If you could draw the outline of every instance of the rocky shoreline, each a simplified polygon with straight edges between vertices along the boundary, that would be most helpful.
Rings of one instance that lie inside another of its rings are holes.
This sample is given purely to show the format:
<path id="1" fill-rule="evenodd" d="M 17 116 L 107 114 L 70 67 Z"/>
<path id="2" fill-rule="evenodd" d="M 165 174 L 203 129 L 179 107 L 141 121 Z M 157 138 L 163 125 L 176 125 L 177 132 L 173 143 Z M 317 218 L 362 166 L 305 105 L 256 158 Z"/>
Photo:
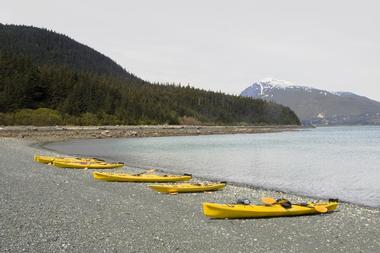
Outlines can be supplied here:
<path id="1" fill-rule="evenodd" d="M 0 127 L 0 137 L 7 137 L 24 138 L 41 141 L 48 141 L 72 139 L 106 138 L 150 137 L 169 136 L 200 135 L 223 134 L 237 134 L 244 133 L 248 134 L 257 133 L 267 133 L 287 131 L 293 131 L 303 129 L 303 127 L 290 125 L 288 126 L 279 125 L 267 126 L 211 126 L 161 125 L 147 125 L 143 126 L 56 126 L 46 127 L 24 126 L 6 126 Z"/>

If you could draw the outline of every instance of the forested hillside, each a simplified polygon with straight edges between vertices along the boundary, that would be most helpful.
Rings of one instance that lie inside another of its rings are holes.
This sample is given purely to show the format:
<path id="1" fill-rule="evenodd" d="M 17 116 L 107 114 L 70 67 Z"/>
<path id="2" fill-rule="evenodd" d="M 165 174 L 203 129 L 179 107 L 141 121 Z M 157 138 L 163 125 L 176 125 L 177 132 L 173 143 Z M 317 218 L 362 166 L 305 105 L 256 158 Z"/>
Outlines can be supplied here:
<path id="1" fill-rule="evenodd" d="M 0 49 L 6 52 L 10 52 L 15 55 L 32 59 L 34 64 L 39 65 L 52 65 L 66 66 L 76 70 L 87 71 L 99 74 L 110 75 L 130 79 L 138 79 L 129 73 L 111 59 L 89 47 L 77 42 L 65 35 L 59 34 L 48 30 L 29 26 L 11 25 L 4 25 L 0 23 Z"/>
<path id="2" fill-rule="evenodd" d="M 31 27 L 8 25 L 0 25 L 0 124 L 79 124 L 83 125 L 92 124 L 178 124 L 182 123 L 203 124 L 299 124 L 298 118 L 289 108 L 268 102 L 186 87 L 167 85 L 150 84 L 130 74 L 110 59 L 91 49 L 72 40 L 66 36 L 42 29 Z"/>

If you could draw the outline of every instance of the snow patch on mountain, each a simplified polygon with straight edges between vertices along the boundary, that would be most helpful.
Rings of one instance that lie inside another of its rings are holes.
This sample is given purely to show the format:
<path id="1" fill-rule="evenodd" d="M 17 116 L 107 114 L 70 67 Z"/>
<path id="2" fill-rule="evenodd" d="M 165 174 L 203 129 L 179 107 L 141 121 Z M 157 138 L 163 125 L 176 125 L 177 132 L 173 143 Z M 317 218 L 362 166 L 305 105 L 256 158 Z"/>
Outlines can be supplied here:
<path id="1" fill-rule="evenodd" d="M 256 82 L 255 82 L 241 93 L 242 96 L 259 97 L 265 97 L 269 96 L 272 97 L 272 90 L 278 90 L 297 89 L 301 89 L 302 91 L 311 92 L 316 89 L 310 87 L 301 85 L 297 85 L 289 81 L 271 78 L 266 78 L 260 81 Z"/>
<path id="2" fill-rule="evenodd" d="M 346 96 L 346 97 L 349 96 L 355 96 L 355 94 L 351 92 L 339 91 L 337 92 L 332 92 L 334 95 L 341 96 L 341 97 Z"/>
<path id="3" fill-rule="evenodd" d="M 263 94 L 264 89 L 262 84 L 260 83 L 259 82 L 260 88 L 260 95 L 264 95 Z"/>
<path id="4" fill-rule="evenodd" d="M 301 90 L 309 93 L 316 92 L 323 96 L 334 95 L 338 96 L 343 97 L 355 96 L 355 94 L 348 92 L 338 91 L 340 92 L 331 92 L 324 90 L 317 89 L 306 85 L 301 85 L 285 80 L 270 78 L 266 78 L 259 81 L 255 82 L 241 93 L 242 96 L 261 97 L 266 97 L 271 96 L 272 90 L 286 90 L 290 89 L 297 90 Z"/>
<path id="5" fill-rule="evenodd" d="M 308 91 L 315 90 L 313 89 L 315 88 L 304 85 L 295 84 L 292 82 L 285 80 L 276 79 L 272 78 L 266 78 L 262 80 L 254 83 L 253 84 L 253 85 L 257 84 L 264 87 L 265 89 L 269 90 L 274 88 L 279 89 L 302 89 L 306 91 Z"/>
<path id="6" fill-rule="evenodd" d="M 289 86 L 293 86 L 295 85 L 291 82 L 286 80 L 282 80 L 271 78 L 266 78 L 258 82 L 260 84 L 267 84 L 276 87 L 282 87 L 284 88 Z"/>

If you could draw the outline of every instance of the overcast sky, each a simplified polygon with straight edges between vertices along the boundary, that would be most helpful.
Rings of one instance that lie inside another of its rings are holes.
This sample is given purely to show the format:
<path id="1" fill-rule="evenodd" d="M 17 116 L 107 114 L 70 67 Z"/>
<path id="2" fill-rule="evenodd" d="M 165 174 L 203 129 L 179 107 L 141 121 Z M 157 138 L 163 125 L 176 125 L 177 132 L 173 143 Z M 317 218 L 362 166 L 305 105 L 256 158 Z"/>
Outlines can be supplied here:
<path id="1" fill-rule="evenodd" d="M 146 80 L 187 84 L 197 87 L 234 94 L 238 94 L 254 81 L 270 77 L 294 82 L 332 91 L 351 91 L 380 101 L 380 1 L 319 0 L 311 2 L 303 0 L 252 1 L 193 0 L 189 1 L 171 0 L 151 0 L 121 1 L 71 0 L 60 1 L 44 0 L 0 0 L 0 23 L 24 24 L 47 28 L 66 35 L 101 52 L 115 60 L 130 72 Z"/>

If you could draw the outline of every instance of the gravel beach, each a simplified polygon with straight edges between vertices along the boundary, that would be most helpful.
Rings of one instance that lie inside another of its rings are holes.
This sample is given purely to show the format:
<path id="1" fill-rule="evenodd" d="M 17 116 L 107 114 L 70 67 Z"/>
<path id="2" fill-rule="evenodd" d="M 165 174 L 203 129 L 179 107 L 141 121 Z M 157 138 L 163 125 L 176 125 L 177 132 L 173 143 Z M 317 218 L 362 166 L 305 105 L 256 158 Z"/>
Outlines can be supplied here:
<path id="1" fill-rule="evenodd" d="M 48 165 L 37 164 L 33 160 L 33 154 L 56 154 L 31 146 L 32 140 L 1 137 L 0 144 L 0 252 L 177 252 L 340 252 L 380 252 L 380 210 L 346 203 L 342 203 L 336 212 L 323 215 L 261 219 L 221 220 L 209 219 L 202 214 L 201 205 L 203 201 L 226 203 L 233 203 L 238 198 L 248 198 L 257 201 L 263 196 L 285 197 L 293 201 L 305 201 L 307 198 L 276 192 L 229 185 L 222 192 L 172 195 L 160 194 L 149 189 L 145 184 L 127 183 L 116 183 L 93 181 L 90 170 L 58 169 Z M 118 171 L 131 171 L 130 167 Z"/>

